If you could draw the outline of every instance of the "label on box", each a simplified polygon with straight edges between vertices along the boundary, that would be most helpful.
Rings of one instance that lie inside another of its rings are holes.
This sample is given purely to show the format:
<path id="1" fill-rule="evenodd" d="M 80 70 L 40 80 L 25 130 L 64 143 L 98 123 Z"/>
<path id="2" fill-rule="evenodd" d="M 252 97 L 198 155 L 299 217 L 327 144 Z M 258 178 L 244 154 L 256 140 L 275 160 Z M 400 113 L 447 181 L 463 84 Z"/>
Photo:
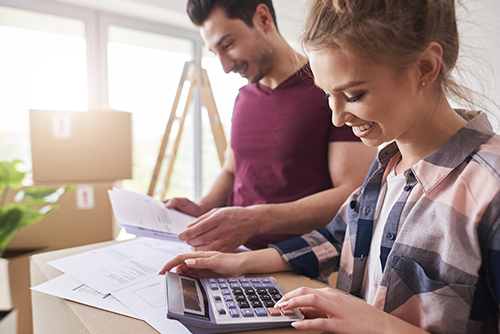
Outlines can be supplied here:
<path id="1" fill-rule="evenodd" d="M 94 193 L 94 188 L 90 185 L 80 185 L 76 191 L 76 201 L 77 209 L 82 210 L 91 210 L 95 208 Z"/>
<path id="2" fill-rule="evenodd" d="M 59 138 L 64 139 L 71 138 L 71 115 L 67 113 L 54 113 L 52 119 L 53 138 Z"/>

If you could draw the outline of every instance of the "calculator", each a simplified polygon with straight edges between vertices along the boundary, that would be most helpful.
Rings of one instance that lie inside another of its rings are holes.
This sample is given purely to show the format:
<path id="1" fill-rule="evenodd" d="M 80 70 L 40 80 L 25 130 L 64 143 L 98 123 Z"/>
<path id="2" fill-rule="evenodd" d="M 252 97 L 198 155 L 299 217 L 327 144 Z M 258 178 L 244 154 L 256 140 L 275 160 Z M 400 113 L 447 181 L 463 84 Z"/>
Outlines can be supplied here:
<path id="1" fill-rule="evenodd" d="M 222 333 L 284 327 L 290 326 L 292 322 L 301 320 L 305 317 L 296 309 L 290 310 L 281 310 L 273 306 L 284 295 L 284 291 L 273 277 L 259 278 L 219 278 L 199 279 L 168 272 L 166 272 L 166 297 L 167 318 L 178 320 L 194 334 L 203 333 Z"/>

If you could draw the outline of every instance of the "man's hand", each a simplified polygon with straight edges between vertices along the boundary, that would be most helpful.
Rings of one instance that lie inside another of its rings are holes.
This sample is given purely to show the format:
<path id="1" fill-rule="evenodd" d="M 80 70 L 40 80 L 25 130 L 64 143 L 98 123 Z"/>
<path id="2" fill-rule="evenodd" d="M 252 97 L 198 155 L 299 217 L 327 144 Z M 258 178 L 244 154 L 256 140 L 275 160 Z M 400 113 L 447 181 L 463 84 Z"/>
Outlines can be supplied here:
<path id="1" fill-rule="evenodd" d="M 194 217 L 199 217 L 202 213 L 202 208 L 197 204 L 193 202 L 186 198 L 171 198 L 173 199 L 164 200 L 165 206 L 169 209 L 174 209 Z"/>
<path id="2" fill-rule="evenodd" d="M 187 225 L 187 229 L 179 235 L 179 240 L 184 241 L 193 247 L 197 251 L 217 251 L 226 252 L 234 250 L 255 235 L 259 234 L 257 224 L 254 220 L 255 216 L 250 208 L 234 207 L 220 208 L 214 209 L 201 216 L 193 222 Z"/>

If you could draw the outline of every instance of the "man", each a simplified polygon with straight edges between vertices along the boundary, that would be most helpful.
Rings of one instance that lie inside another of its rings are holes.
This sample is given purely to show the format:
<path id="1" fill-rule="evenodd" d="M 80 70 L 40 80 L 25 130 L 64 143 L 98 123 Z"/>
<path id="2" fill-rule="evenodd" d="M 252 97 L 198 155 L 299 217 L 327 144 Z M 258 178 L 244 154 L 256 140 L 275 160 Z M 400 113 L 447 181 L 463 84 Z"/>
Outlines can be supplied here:
<path id="1" fill-rule="evenodd" d="M 188 13 L 192 21 L 200 27 L 203 39 L 209 49 L 217 54 L 226 73 L 235 72 L 248 79 L 249 84 L 241 88 L 235 103 L 232 122 L 231 141 L 222 170 L 208 194 L 195 203 L 183 198 L 176 198 L 166 201 L 166 206 L 199 217 L 178 237 L 198 250 L 231 251 L 243 244 L 252 249 L 264 248 L 270 243 L 276 243 L 327 225 L 353 190 L 361 185 L 377 150 L 364 146 L 352 133 L 348 127 L 336 128 L 331 123 L 331 112 L 321 90 L 315 87 L 306 59 L 291 48 L 279 33 L 271 0 L 188 0 Z"/>

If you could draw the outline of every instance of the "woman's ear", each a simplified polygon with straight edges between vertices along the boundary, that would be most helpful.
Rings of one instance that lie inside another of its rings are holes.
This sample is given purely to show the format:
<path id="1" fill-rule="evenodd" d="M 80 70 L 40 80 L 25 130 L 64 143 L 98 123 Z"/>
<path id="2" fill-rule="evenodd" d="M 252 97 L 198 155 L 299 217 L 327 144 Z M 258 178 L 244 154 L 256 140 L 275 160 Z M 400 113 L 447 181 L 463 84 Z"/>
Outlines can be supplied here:
<path id="1" fill-rule="evenodd" d="M 420 86 L 424 88 L 432 85 L 437 78 L 440 72 L 442 60 L 443 53 L 443 49 L 441 45 L 436 42 L 431 42 L 423 53 L 418 63 L 418 67 L 420 76 Z"/>

